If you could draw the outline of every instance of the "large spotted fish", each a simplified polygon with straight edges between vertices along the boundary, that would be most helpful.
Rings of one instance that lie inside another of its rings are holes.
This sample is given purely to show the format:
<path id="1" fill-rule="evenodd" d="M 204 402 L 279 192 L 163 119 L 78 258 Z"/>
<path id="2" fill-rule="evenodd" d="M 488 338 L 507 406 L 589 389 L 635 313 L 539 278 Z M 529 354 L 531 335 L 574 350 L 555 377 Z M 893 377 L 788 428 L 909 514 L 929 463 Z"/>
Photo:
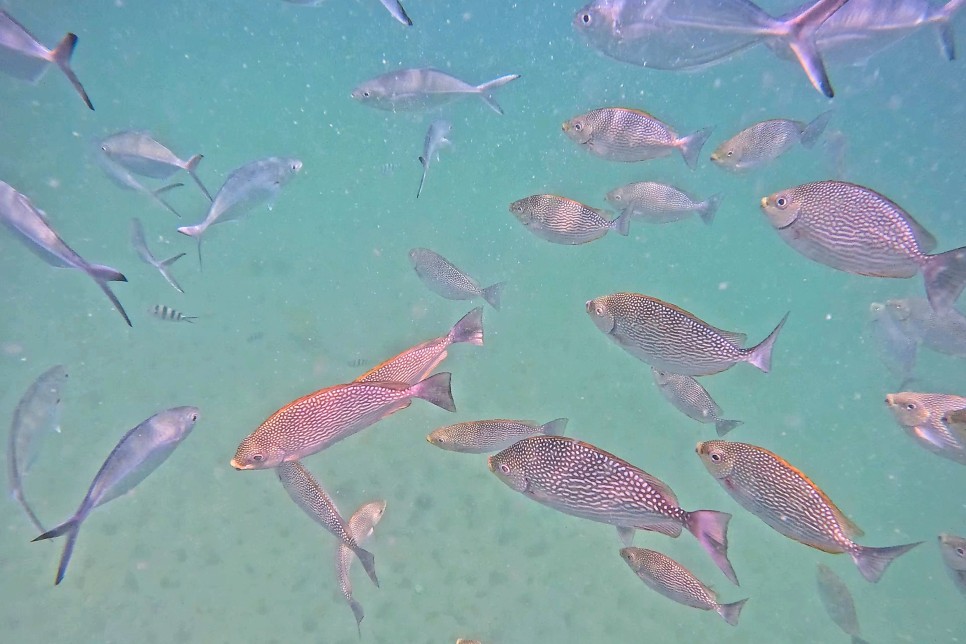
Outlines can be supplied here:
<path id="1" fill-rule="evenodd" d="M 966 398 L 949 394 L 909 392 L 897 392 L 886 395 L 885 401 L 896 421 L 917 444 L 935 454 L 962 464 L 966 465 L 966 436 L 950 427 L 943 419 L 946 414 L 966 407 Z"/>

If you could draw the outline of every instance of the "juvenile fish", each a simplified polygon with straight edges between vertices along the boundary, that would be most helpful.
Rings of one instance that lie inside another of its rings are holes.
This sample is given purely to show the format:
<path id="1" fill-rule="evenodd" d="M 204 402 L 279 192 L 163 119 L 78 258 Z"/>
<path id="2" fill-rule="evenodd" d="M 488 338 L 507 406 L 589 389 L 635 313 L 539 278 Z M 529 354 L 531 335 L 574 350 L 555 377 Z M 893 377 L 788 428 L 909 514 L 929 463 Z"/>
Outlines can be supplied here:
<path id="1" fill-rule="evenodd" d="M 945 414 L 966 407 L 966 398 L 958 396 L 945 394 L 906 392 L 886 394 L 885 401 L 896 421 L 917 444 L 935 454 L 962 464 L 966 465 L 966 443 L 941 420 Z"/>
<path id="2" fill-rule="evenodd" d="M 133 218 L 131 231 L 131 242 L 139 257 L 146 263 L 156 268 L 170 285 L 182 294 L 184 291 L 170 273 L 170 266 L 185 255 L 185 253 L 181 253 L 164 260 L 157 260 L 149 250 L 146 243 L 143 226 L 139 219 Z"/>
<path id="3" fill-rule="evenodd" d="M 411 26 L 414 24 L 407 14 L 404 8 L 398 0 L 380 0 L 380 2 L 393 18 L 405 26 Z M 328 4 L 325 0 L 283 0 L 292 4 L 316 7 Z"/>
<path id="4" fill-rule="evenodd" d="M 452 144 L 448 138 L 452 127 L 451 123 L 443 119 L 438 119 L 431 124 L 427 131 L 424 142 L 423 153 L 418 159 L 423 168 L 423 171 L 416 197 L 419 198 L 428 173 L 429 167 L 433 160 L 439 158 L 439 152 L 443 147 Z"/>
<path id="5" fill-rule="evenodd" d="M 624 216 L 654 224 L 670 223 L 688 218 L 693 213 L 697 213 L 703 222 L 710 225 L 719 206 L 722 196 L 716 194 L 701 202 L 695 201 L 691 196 L 671 185 L 655 182 L 646 181 L 629 184 L 615 189 L 607 193 L 607 201 Z"/>
<path id="6" fill-rule="evenodd" d="M 664 397 L 677 409 L 689 417 L 703 423 L 715 423 L 717 436 L 723 436 L 743 422 L 739 420 L 727 420 L 720 417 L 721 409 L 711 397 L 707 390 L 692 377 L 662 371 L 652 368 L 652 375 L 655 383 Z"/>
<path id="7" fill-rule="evenodd" d="M 381 519 L 387 504 L 383 499 L 366 503 L 358 508 L 348 521 L 348 531 L 357 544 L 362 545 L 372 534 L 375 527 Z M 336 551 L 335 564 L 340 588 L 354 615 L 357 623 L 357 627 L 361 637 L 361 622 L 364 618 L 364 611 L 361 605 L 353 596 L 353 591 L 349 571 L 350 566 L 353 559 L 353 552 L 345 543 L 340 543 Z"/>
<path id="8" fill-rule="evenodd" d="M 351 97 L 363 104 L 378 109 L 395 112 L 406 111 L 427 111 L 459 99 L 473 95 L 477 96 L 494 111 L 502 115 L 503 111 L 492 95 L 494 90 L 521 77 L 517 74 L 506 75 L 480 85 L 474 86 L 444 72 L 431 68 L 398 69 L 359 84 L 351 93 Z"/>
<path id="9" fill-rule="evenodd" d="M 966 596 L 966 539 L 955 535 L 943 533 L 939 535 L 939 544 L 944 564 L 948 572 L 954 583 L 961 592 Z"/>
<path id="10" fill-rule="evenodd" d="M 63 241 L 49 223 L 44 212 L 35 207 L 28 198 L 0 180 L 0 222 L 33 252 L 48 264 L 57 268 L 68 268 L 81 271 L 93 279 L 109 299 L 128 325 L 131 326 L 131 322 L 124 309 L 108 285 L 109 281 L 128 281 L 124 275 L 111 267 L 90 263 L 81 257 Z"/>
<path id="11" fill-rule="evenodd" d="M 903 331 L 907 336 L 931 350 L 954 357 L 966 358 L 966 315 L 954 308 L 939 312 L 935 311 L 927 300 L 920 298 L 907 298 L 886 300 L 886 312 Z"/>
<path id="12" fill-rule="evenodd" d="M 678 135 L 671 127 L 646 112 L 629 108 L 608 107 L 593 110 L 564 122 L 562 128 L 566 135 L 592 154 L 608 160 L 626 162 L 643 161 L 670 156 L 676 149 L 690 168 L 695 168 L 702 148 L 713 128 L 708 127 L 683 137 Z"/>
<path id="13" fill-rule="evenodd" d="M 806 545 L 833 554 L 848 553 L 864 578 L 873 583 L 878 581 L 892 561 L 922 542 L 882 548 L 873 548 L 856 544 L 852 539 L 864 534 L 806 475 L 772 452 L 750 444 L 714 440 L 698 443 L 696 450 L 708 471 L 739 504 L 781 534 Z"/>
<path id="14" fill-rule="evenodd" d="M 711 155 L 711 161 L 723 169 L 735 172 L 756 169 L 773 161 L 799 143 L 806 148 L 812 148 L 825 129 L 833 112 L 827 110 L 809 123 L 785 119 L 777 119 L 761 121 L 743 130 L 719 146 Z"/>
<path id="15" fill-rule="evenodd" d="M 820 562 L 817 566 L 817 583 L 819 595 L 829 617 L 838 625 L 840 629 L 852 638 L 852 644 L 868 644 L 862 638 L 858 622 L 853 598 L 847 586 L 832 570 Z"/>
<path id="16" fill-rule="evenodd" d="M 44 438 L 52 431 L 60 431 L 60 406 L 68 375 L 66 367 L 58 365 L 47 370 L 36 379 L 22 396 L 14 412 L 8 439 L 7 459 L 9 484 L 11 495 L 24 509 L 33 525 L 42 533 L 45 529 L 25 498 L 23 490 L 23 480 L 37 456 Z"/>
<path id="17" fill-rule="evenodd" d="M 501 419 L 472 421 L 441 427 L 430 433 L 427 437 L 428 442 L 444 450 L 465 453 L 490 453 L 505 449 L 521 439 L 536 435 L 563 435 L 568 418 L 559 418 L 540 425 L 530 420 L 515 420 Z"/>
<path id="18" fill-rule="evenodd" d="M 199 154 L 194 155 L 187 160 L 183 160 L 145 131 L 129 130 L 115 133 L 100 142 L 100 151 L 115 163 L 136 174 L 156 179 L 167 180 L 178 170 L 183 170 L 189 174 L 210 202 L 212 197 L 196 173 L 196 168 L 204 156 Z"/>
<path id="19" fill-rule="evenodd" d="M 322 450 L 409 406 L 413 398 L 420 398 L 449 411 L 456 411 L 450 388 L 450 372 L 441 372 L 412 385 L 399 382 L 357 382 L 324 388 L 290 402 L 274 413 L 240 443 L 230 463 L 235 469 L 242 470 L 274 468 L 284 462 L 295 461 Z"/>
<path id="20" fill-rule="evenodd" d="M 874 302 L 870 306 L 870 314 L 869 327 L 871 336 L 877 347 L 881 357 L 887 368 L 904 383 L 911 379 L 915 366 L 918 350 L 918 343 L 916 339 L 908 334 L 900 323 L 888 312 L 886 304 Z M 930 305 L 924 301 L 925 307 L 931 311 Z"/>
<path id="21" fill-rule="evenodd" d="M 67 534 L 67 538 L 57 573 L 55 584 L 59 584 L 63 579 L 81 526 L 93 509 L 129 492 L 167 459 L 178 445 L 188 436 L 199 417 L 199 410 L 194 407 L 176 407 L 155 414 L 127 432 L 116 445 L 99 470 L 81 504 L 72 517 L 60 525 L 42 534 L 32 541 L 38 541 L 57 537 Z"/>
<path id="22" fill-rule="evenodd" d="M 426 248 L 414 248 L 409 253 L 410 261 L 418 276 L 430 290 L 447 299 L 454 300 L 470 300 L 480 296 L 495 309 L 499 310 L 502 290 L 507 282 L 500 282 L 484 288 L 474 279 L 468 276 L 442 256 Z"/>
<path id="23" fill-rule="evenodd" d="M 746 339 L 745 334 L 725 331 L 712 326 L 688 312 L 662 300 L 637 293 L 616 293 L 588 301 L 584 307 L 597 328 L 630 354 L 659 370 L 689 376 L 711 375 L 728 369 L 738 362 L 748 362 L 767 374 L 771 367 L 771 356 L 774 343 L 787 318 L 787 313 L 764 341 L 749 349 L 740 348 Z"/>
<path id="24" fill-rule="evenodd" d="M 67 33 L 52 51 L 43 45 L 19 23 L 5 11 L 0 11 L 0 70 L 16 78 L 36 84 L 51 64 L 56 64 L 66 76 L 89 109 L 95 110 L 85 90 L 70 66 L 70 61 L 78 39 L 74 33 Z"/>
<path id="25" fill-rule="evenodd" d="M 727 604 L 720 604 L 714 591 L 703 583 L 690 571 L 674 560 L 654 550 L 632 547 L 626 547 L 620 550 L 621 556 L 628 565 L 647 586 L 664 596 L 683 605 L 700 609 L 716 611 L 729 625 L 736 626 L 742 609 L 747 599 Z"/>
<path id="26" fill-rule="evenodd" d="M 538 237 L 557 244 L 574 245 L 590 242 L 602 237 L 608 232 L 613 230 L 626 237 L 629 231 L 629 217 L 622 215 L 612 221 L 607 218 L 607 212 L 564 197 L 547 194 L 540 194 L 521 199 L 510 204 L 509 210 L 528 230 Z"/>
<path id="27" fill-rule="evenodd" d="M 829 180 L 805 184 L 778 192 L 761 200 L 761 208 L 782 239 L 791 247 L 809 259 L 842 271 L 874 277 L 909 278 L 922 272 L 929 302 L 937 312 L 948 310 L 966 285 L 966 246 L 935 255 L 926 254 L 935 248 L 936 240 L 910 215 L 884 196 L 865 187 L 845 182 Z"/>
<path id="28" fill-rule="evenodd" d="M 187 316 L 165 305 L 155 305 L 151 310 L 152 315 L 159 319 L 167 321 L 184 322 L 193 323 L 193 321 L 197 319 L 197 316 Z"/>
<path id="29" fill-rule="evenodd" d="M 616 526 L 624 545 L 630 545 L 635 529 L 654 531 L 675 538 L 679 536 L 683 527 L 692 533 L 726 576 L 737 585 L 737 578 L 727 556 L 727 527 L 731 514 L 708 510 L 686 511 L 681 508 L 673 492 L 664 482 L 623 460 L 593 445 L 567 437 L 539 435 L 523 439 L 488 459 L 489 469 L 509 487 L 540 503 L 570 515 Z"/>

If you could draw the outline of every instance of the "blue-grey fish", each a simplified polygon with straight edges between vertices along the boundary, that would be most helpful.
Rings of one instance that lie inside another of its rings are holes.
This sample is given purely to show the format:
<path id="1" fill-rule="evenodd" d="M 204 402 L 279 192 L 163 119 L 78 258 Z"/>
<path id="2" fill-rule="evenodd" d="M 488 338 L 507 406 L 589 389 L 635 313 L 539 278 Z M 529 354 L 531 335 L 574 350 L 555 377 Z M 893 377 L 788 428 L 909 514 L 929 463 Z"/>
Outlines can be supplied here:
<path id="1" fill-rule="evenodd" d="M 719 614 L 729 625 L 736 626 L 742 609 L 747 599 L 727 604 L 718 603 L 716 592 L 703 583 L 689 570 L 674 560 L 654 550 L 632 547 L 626 547 L 620 550 L 621 556 L 628 565 L 647 586 L 664 596 L 683 605 L 704 610 L 712 610 Z"/>
<path id="2" fill-rule="evenodd" d="M 44 212 L 35 207 L 27 197 L 16 190 L 7 183 L 0 181 L 0 222 L 32 251 L 51 266 L 79 270 L 93 279 L 110 300 L 127 324 L 131 327 L 131 322 L 124 309 L 107 284 L 111 281 L 128 281 L 124 275 L 111 267 L 90 263 L 81 257 L 63 241 L 49 223 Z"/>
<path id="3" fill-rule="evenodd" d="M 966 445 L 966 407 L 962 408 L 948 411 L 941 416 L 941 422 Z"/>
<path id="4" fill-rule="evenodd" d="M 840 629 L 852 638 L 852 644 L 868 644 L 862 638 L 858 622 L 853 598 L 848 588 L 835 572 L 820 562 L 817 566 L 817 584 L 820 598 L 830 618 L 838 625 Z"/>
<path id="5" fill-rule="evenodd" d="M 162 194 L 176 188 L 181 187 L 185 184 L 179 182 L 166 185 L 156 189 L 151 188 L 145 185 L 129 170 L 105 155 L 98 155 L 97 162 L 109 179 L 120 188 L 134 191 L 143 194 L 159 205 L 181 219 L 181 214 L 163 198 Z"/>
<path id="6" fill-rule="evenodd" d="M 452 127 L 451 123 L 443 119 L 437 119 L 430 124 L 425 137 L 422 155 L 418 159 L 423 168 L 422 175 L 416 197 L 420 196 L 430 165 L 434 159 L 439 159 L 439 152 L 443 146 L 452 144 L 448 138 Z"/>
<path id="7" fill-rule="evenodd" d="M 939 535 L 939 544 L 944 564 L 950 576 L 959 590 L 966 596 L 966 538 L 951 534 L 944 533 Z"/>
<path id="8" fill-rule="evenodd" d="M 909 278 L 922 272 L 928 299 L 938 313 L 949 309 L 966 286 L 966 246 L 934 255 L 926 254 L 935 248 L 936 240 L 912 216 L 886 197 L 868 188 L 847 182 L 828 180 L 805 184 L 777 192 L 761 200 L 761 208 L 783 241 L 809 259 L 842 271 L 874 277 Z"/>
<path id="9" fill-rule="evenodd" d="M 721 409 L 703 386 L 692 377 L 658 370 L 652 367 L 652 375 L 655 383 L 664 397 L 677 409 L 689 417 L 703 423 L 714 423 L 718 437 L 723 436 L 743 422 L 739 420 L 727 420 L 720 417 Z"/>
<path id="10" fill-rule="evenodd" d="M 380 0 L 380 2 L 393 18 L 405 26 L 412 26 L 413 22 L 407 14 L 401 3 L 397 0 Z M 283 0 L 289 3 L 298 5 L 315 7 L 330 4 L 325 0 Z"/>
<path id="11" fill-rule="evenodd" d="M 888 299 L 885 304 L 886 313 L 906 335 L 925 347 L 937 352 L 954 357 L 966 358 L 966 315 L 954 308 L 939 312 L 935 311 L 928 301 L 922 298 Z"/>
<path id="12" fill-rule="evenodd" d="M 384 74 L 358 85 L 351 93 L 351 97 L 365 105 L 387 111 L 426 111 L 467 96 L 476 95 L 501 116 L 504 112 L 492 95 L 494 90 L 521 77 L 517 74 L 506 75 L 477 86 L 471 85 L 449 74 L 433 68 L 412 68 L 398 70 Z"/>
<path id="13" fill-rule="evenodd" d="M 0 11 L 0 70 L 14 77 L 34 83 L 41 78 L 51 64 L 56 64 L 66 76 L 89 109 L 94 108 L 86 92 L 70 66 L 70 60 L 78 39 L 74 33 L 67 33 L 55 48 L 51 50 L 44 46 L 19 23 L 5 11 Z"/>
<path id="14" fill-rule="evenodd" d="M 93 480 L 82 502 L 72 517 L 65 522 L 37 537 L 33 541 L 55 538 L 66 534 L 67 538 L 58 569 L 55 583 L 59 584 L 64 577 L 80 527 L 94 509 L 130 491 L 166 460 L 180 443 L 188 436 L 199 417 L 199 409 L 186 406 L 173 408 L 155 414 L 128 431 L 112 450 Z"/>
<path id="15" fill-rule="evenodd" d="M 23 490 L 23 479 L 27 474 L 37 455 L 44 438 L 52 431 L 60 431 L 60 409 L 64 387 L 69 376 L 66 367 L 58 365 L 47 370 L 36 379 L 22 396 L 14 412 L 9 434 L 7 456 L 9 484 L 12 496 L 23 508 L 38 531 L 45 532 L 44 528 L 25 498 Z"/>
<path id="16" fill-rule="evenodd" d="M 213 198 L 196 173 L 196 168 L 203 158 L 201 154 L 194 155 L 187 160 L 183 160 L 154 138 L 148 131 L 126 130 L 110 135 L 100 142 L 100 151 L 117 164 L 136 174 L 152 178 L 167 180 L 178 170 L 183 170 L 189 174 L 210 202 Z"/>
<path id="17" fill-rule="evenodd" d="M 899 392 L 886 394 L 885 401 L 897 423 L 922 447 L 935 454 L 962 464 L 966 465 L 966 443 L 958 433 L 951 430 L 942 419 L 949 412 L 966 408 L 966 398 L 949 394 L 909 392 Z"/>
<path id="18" fill-rule="evenodd" d="M 154 305 L 151 310 L 151 314 L 155 317 L 164 321 L 183 322 L 193 323 L 193 321 L 197 319 L 197 316 L 187 316 L 178 311 L 171 308 L 165 305 Z"/>
<path id="19" fill-rule="evenodd" d="M 628 235 L 630 218 L 624 214 L 612 220 L 606 211 L 588 206 L 575 200 L 551 194 L 537 194 L 510 203 L 509 210 L 529 231 L 538 237 L 557 244 L 576 245 L 590 242 L 599 239 L 612 230 L 623 236 Z"/>
<path id="20" fill-rule="evenodd" d="M 722 199 L 721 194 L 716 194 L 703 201 L 698 202 L 686 193 L 673 186 L 659 182 L 643 181 L 629 184 L 610 191 L 605 198 L 617 210 L 627 217 L 649 223 L 660 224 L 673 222 L 688 218 L 696 212 L 705 224 L 711 224 Z"/>
<path id="21" fill-rule="evenodd" d="M 178 291 L 184 294 L 184 291 L 170 273 L 170 268 L 172 264 L 185 255 L 183 252 L 164 260 L 157 260 L 149 250 L 146 243 L 143 226 L 139 219 L 132 217 L 132 225 L 131 242 L 139 257 L 146 263 L 156 268 L 170 285 Z"/>
<path id="22" fill-rule="evenodd" d="M 825 129 L 832 114 L 831 110 L 819 115 L 809 123 L 786 119 L 773 119 L 758 122 L 735 135 L 720 145 L 711 155 L 711 161 L 721 168 L 735 172 L 756 169 L 773 161 L 799 143 L 806 148 L 812 148 Z"/>
<path id="23" fill-rule="evenodd" d="M 912 378 L 918 351 L 918 341 L 904 329 L 903 325 L 890 314 L 886 304 L 873 302 L 870 307 L 869 331 L 882 360 L 891 373 L 901 379 L 901 383 L 906 383 Z M 926 308 L 932 310 L 928 303 L 924 301 Z"/>
<path id="24" fill-rule="evenodd" d="M 371 535 L 384 514 L 387 504 L 385 500 L 379 500 L 366 503 L 358 508 L 347 522 L 348 532 L 358 545 L 363 544 Z M 353 552 L 351 548 L 340 542 L 336 551 L 335 564 L 340 588 L 354 615 L 357 623 L 357 627 L 361 637 L 361 622 L 364 618 L 364 611 L 361 605 L 354 597 L 349 571 L 350 566 L 353 559 Z"/>
<path id="25" fill-rule="evenodd" d="M 489 453 L 503 450 L 522 439 L 533 435 L 563 435 L 568 418 L 559 418 L 540 425 L 533 421 L 501 419 L 471 421 L 437 428 L 426 437 L 428 442 L 444 450 L 465 453 Z"/>
<path id="26" fill-rule="evenodd" d="M 431 250 L 424 248 L 414 248 L 409 253 L 410 261 L 418 276 L 429 289 L 446 299 L 457 300 L 468 300 L 480 297 L 499 311 L 502 290 L 506 283 L 500 282 L 484 288 L 474 279 L 464 273 L 445 258 Z"/>

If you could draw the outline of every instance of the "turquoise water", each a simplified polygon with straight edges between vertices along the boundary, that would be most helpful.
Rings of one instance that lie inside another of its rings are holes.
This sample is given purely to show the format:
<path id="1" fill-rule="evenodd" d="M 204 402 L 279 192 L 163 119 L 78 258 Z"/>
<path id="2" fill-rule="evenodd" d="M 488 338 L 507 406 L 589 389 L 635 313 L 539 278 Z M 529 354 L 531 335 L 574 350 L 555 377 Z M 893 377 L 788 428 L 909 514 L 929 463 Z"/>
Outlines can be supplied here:
<path id="1" fill-rule="evenodd" d="M 847 639 L 826 616 L 815 590 L 815 563 L 824 562 L 841 574 L 855 598 L 864 635 L 871 642 L 966 642 L 962 598 L 944 572 L 934 537 L 940 532 L 966 533 L 963 468 L 916 447 L 895 424 L 881 399 L 897 386 L 864 334 L 869 302 L 922 294 L 922 280 L 879 280 L 840 273 L 807 261 L 779 240 L 757 208 L 761 195 L 833 174 L 835 165 L 822 148 L 796 149 L 761 172 L 737 176 L 713 168 L 706 155 L 729 135 L 763 117 L 809 120 L 829 106 L 796 68 L 761 47 L 709 70 L 688 74 L 643 70 L 601 57 L 577 39 L 569 22 L 580 3 L 407 2 L 415 27 L 405 30 L 376 3 L 333 0 L 314 10 L 270 0 L 69 3 L 17 0 L 0 5 L 51 46 L 69 29 L 81 38 L 72 63 L 98 111 L 89 113 L 56 69 L 35 86 L 0 77 L 0 177 L 31 198 L 82 257 L 120 268 L 130 281 L 113 287 L 135 323 L 129 330 L 87 276 L 48 268 L 8 234 L 0 235 L 0 418 L 11 413 L 30 382 L 53 363 L 70 367 L 60 434 L 51 437 L 26 482 L 27 493 L 45 525 L 71 515 L 103 460 L 124 432 L 163 407 L 197 405 L 203 416 L 183 446 L 130 496 L 97 510 L 85 524 L 64 583 L 52 586 L 62 542 L 36 543 L 28 520 L 12 500 L 0 521 L 0 617 L 5 641 L 122 642 L 357 642 L 358 635 L 331 568 L 335 540 L 293 506 L 272 472 L 238 472 L 227 466 L 238 442 L 279 406 L 314 389 L 343 382 L 413 344 L 442 334 L 473 305 L 440 299 L 421 284 L 407 262 L 408 249 L 426 245 L 483 282 L 508 281 L 502 311 L 485 310 L 486 345 L 453 347 L 444 368 L 453 372 L 456 415 L 420 402 L 305 462 L 347 514 L 367 500 L 385 498 L 389 506 L 370 543 L 382 584 L 378 590 L 354 567 L 355 594 L 366 610 L 361 639 L 373 642 L 450 642 L 466 636 L 491 644 L 526 642 L 833 642 Z M 846 556 L 828 555 L 783 538 L 741 508 L 708 475 L 692 448 L 715 433 L 671 409 L 651 383 L 649 369 L 601 336 L 582 310 L 587 299 L 625 289 L 661 297 L 757 342 L 790 310 L 768 376 L 745 364 L 703 381 L 729 417 L 746 421 L 728 437 L 770 448 L 803 470 L 866 532 L 866 546 L 927 541 L 896 562 L 878 585 L 866 583 Z M 731 601 L 750 596 L 737 629 L 713 615 L 674 604 L 645 587 L 620 559 L 614 528 L 553 512 L 509 490 L 487 470 L 484 457 L 436 451 L 423 437 L 440 424 L 499 416 L 545 420 L 569 416 L 568 434 L 609 450 L 668 482 L 685 508 L 731 511 L 729 554 L 743 586 L 730 586 L 694 539 L 638 533 L 635 543 L 673 556 Z M 834 128 L 849 141 L 843 176 L 889 195 L 936 235 L 940 251 L 966 244 L 963 160 L 966 83 L 962 62 L 943 61 L 933 35 L 925 30 L 860 67 L 832 66 Z M 192 243 L 173 229 L 202 219 L 206 203 L 191 183 L 168 195 L 185 220 L 108 181 L 94 160 L 94 141 L 127 128 L 149 129 L 179 155 L 206 154 L 198 172 L 213 193 L 230 170 L 264 155 L 297 156 L 305 166 L 269 210 L 208 232 L 202 273 Z M 552 191 L 601 207 L 608 189 L 643 179 L 672 182 L 702 197 L 721 191 L 726 197 L 712 227 L 693 219 L 657 228 L 635 224 L 628 239 L 612 235 L 581 247 L 555 246 L 530 235 L 506 210 L 511 200 Z M 675 157 L 638 164 L 612 164 L 579 151 L 560 131 L 561 121 L 603 104 L 644 108 L 682 131 L 717 126 L 696 172 Z M 429 114 L 388 114 L 353 103 L 348 94 L 357 83 L 398 67 L 436 65 L 474 84 L 513 72 L 524 77 L 497 92 L 503 118 L 472 98 Z M 135 255 L 128 242 L 130 217 L 141 217 L 156 256 L 189 253 L 172 270 L 187 292 L 179 295 Z M 915 389 L 964 394 L 964 362 L 923 351 Z M 453 122 L 453 145 L 431 169 L 422 197 L 415 200 L 424 132 L 440 113 Z M 200 318 L 195 325 L 162 322 L 147 313 L 157 303 Z M 770 2 L 776 14 L 795 3 Z"/>

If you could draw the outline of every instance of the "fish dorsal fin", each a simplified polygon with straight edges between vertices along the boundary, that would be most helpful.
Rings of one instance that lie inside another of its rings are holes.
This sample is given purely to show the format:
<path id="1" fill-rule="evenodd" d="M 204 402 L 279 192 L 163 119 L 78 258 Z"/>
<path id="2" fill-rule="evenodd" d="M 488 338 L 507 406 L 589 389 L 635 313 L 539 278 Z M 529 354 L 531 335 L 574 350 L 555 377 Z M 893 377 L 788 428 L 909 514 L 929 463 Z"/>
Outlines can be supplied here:
<path id="1" fill-rule="evenodd" d="M 863 530 L 843 513 L 827 495 L 824 491 L 820 488 L 806 475 L 801 471 L 776 454 L 768 452 L 784 466 L 803 479 L 811 490 L 815 492 L 830 509 L 846 536 L 852 539 L 863 536 L 864 534 Z"/>
<path id="2" fill-rule="evenodd" d="M 733 332 L 724 330 L 708 325 L 712 329 L 737 347 L 742 348 L 747 338 L 746 334 L 739 332 Z"/>
<path id="3" fill-rule="evenodd" d="M 649 119 L 659 121 L 656 117 L 649 113 L 645 111 L 639 109 L 631 108 L 623 108 L 628 112 L 638 114 L 648 118 Z"/>

